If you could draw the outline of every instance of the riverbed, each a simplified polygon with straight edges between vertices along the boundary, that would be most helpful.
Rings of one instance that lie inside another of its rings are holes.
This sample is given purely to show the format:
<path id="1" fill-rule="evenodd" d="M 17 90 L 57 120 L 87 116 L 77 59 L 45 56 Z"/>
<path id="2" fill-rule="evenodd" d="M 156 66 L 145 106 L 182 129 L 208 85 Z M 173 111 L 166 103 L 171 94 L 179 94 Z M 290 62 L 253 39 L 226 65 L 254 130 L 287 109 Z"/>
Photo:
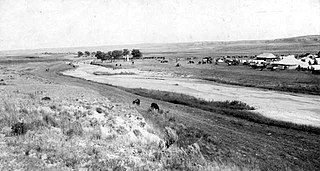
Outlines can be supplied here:
<path id="1" fill-rule="evenodd" d="M 260 89 L 229 85 L 185 77 L 179 77 L 171 73 L 167 72 L 142 71 L 136 68 L 130 69 L 117 69 L 107 68 L 99 66 L 81 63 L 77 68 L 63 72 L 63 74 L 88 80 L 98 82 L 130 88 L 141 88 L 174 92 L 190 95 L 201 99 L 217 101 L 234 100 L 238 100 L 255 107 L 257 112 L 265 116 L 275 119 L 301 124 L 320 126 L 320 96 L 300 94 L 281 92 Z"/>

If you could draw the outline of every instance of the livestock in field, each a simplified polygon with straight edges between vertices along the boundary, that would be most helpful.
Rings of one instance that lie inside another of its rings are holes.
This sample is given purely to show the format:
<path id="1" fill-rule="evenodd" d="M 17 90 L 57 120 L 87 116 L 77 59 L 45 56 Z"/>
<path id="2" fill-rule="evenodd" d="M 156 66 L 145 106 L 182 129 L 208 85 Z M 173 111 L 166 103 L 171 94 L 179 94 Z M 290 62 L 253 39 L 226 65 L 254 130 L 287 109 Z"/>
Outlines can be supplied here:
<path id="1" fill-rule="evenodd" d="M 158 105 L 159 104 L 153 103 L 151 105 L 151 109 L 156 110 L 158 110 L 159 112 L 160 109 Z"/>
<path id="2" fill-rule="evenodd" d="M 139 106 L 140 104 L 140 99 L 135 99 L 132 103 Z"/>

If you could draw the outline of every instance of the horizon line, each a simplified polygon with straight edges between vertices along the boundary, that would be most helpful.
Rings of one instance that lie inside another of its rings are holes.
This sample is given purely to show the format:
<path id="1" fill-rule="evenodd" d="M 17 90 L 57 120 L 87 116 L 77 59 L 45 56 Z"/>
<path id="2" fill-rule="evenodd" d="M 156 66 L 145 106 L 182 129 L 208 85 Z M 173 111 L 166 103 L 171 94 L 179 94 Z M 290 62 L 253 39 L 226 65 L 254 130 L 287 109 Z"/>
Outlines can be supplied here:
<path id="1" fill-rule="evenodd" d="M 233 42 L 252 41 L 264 41 L 273 40 L 284 39 L 295 38 L 313 36 L 320 36 L 320 34 L 311 34 L 309 35 L 303 35 L 288 37 L 284 37 L 269 39 L 248 39 L 230 40 L 211 40 L 195 41 L 177 42 L 168 42 L 170 43 L 161 42 L 147 43 L 149 42 L 137 43 L 131 43 L 125 44 L 127 43 L 122 44 L 98 45 L 80 46 L 76 46 L 58 47 L 48 47 L 29 49 L 30 48 L 24 49 L 16 49 L 4 50 L 0 50 L 0 52 L 20 51 L 42 50 L 43 49 L 60 49 L 65 48 L 63 49 L 74 48 L 85 48 L 107 46 L 124 46 L 128 45 L 128 46 L 133 45 L 137 45 L 156 44 L 176 44 L 191 43 L 210 42 Z"/>

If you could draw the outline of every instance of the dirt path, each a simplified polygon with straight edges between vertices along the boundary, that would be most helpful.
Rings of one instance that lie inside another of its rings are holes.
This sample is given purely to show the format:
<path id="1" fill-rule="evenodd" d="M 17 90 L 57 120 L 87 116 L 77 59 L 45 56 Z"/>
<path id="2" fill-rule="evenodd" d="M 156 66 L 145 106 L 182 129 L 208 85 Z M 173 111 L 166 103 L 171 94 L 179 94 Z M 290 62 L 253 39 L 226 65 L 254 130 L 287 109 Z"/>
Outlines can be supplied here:
<path id="1" fill-rule="evenodd" d="M 65 72 L 65 74 L 75 77 L 78 77 L 97 82 L 105 83 L 117 86 L 121 86 L 129 88 L 143 88 L 175 92 L 189 95 L 208 100 L 222 101 L 229 100 L 237 100 L 242 101 L 252 106 L 256 107 L 256 111 L 268 117 L 280 120 L 288 121 L 300 124 L 305 124 L 309 125 L 320 126 L 320 109 L 318 106 L 320 103 L 320 96 L 288 93 L 265 90 L 220 84 L 210 82 L 206 81 L 193 79 L 172 77 L 171 75 L 140 71 L 135 69 L 119 70 L 114 70 L 102 67 L 84 64 L 80 64 L 78 69 Z M 97 72 L 113 74 L 118 73 L 133 73 L 136 75 L 114 75 L 110 76 L 100 75 L 93 75 Z"/>

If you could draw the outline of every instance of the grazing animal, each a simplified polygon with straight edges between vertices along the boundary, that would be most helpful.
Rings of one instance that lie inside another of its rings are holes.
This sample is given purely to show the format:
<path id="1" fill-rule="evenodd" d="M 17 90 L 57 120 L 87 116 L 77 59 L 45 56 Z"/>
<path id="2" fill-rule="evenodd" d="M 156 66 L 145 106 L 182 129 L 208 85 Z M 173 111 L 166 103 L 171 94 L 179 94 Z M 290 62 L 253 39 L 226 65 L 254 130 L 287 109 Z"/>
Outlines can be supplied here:
<path id="1" fill-rule="evenodd" d="M 136 99 L 131 103 L 138 105 L 139 107 L 140 103 L 140 99 Z"/>
<path id="2" fill-rule="evenodd" d="M 47 68 L 46 71 L 47 73 L 49 70 L 49 68 Z"/>
<path id="3" fill-rule="evenodd" d="M 152 102 L 151 107 L 153 110 L 158 110 L 158 112 L 160 108 L 159 108 L 158 104 L 154 103 L 153 104 Z"/>

